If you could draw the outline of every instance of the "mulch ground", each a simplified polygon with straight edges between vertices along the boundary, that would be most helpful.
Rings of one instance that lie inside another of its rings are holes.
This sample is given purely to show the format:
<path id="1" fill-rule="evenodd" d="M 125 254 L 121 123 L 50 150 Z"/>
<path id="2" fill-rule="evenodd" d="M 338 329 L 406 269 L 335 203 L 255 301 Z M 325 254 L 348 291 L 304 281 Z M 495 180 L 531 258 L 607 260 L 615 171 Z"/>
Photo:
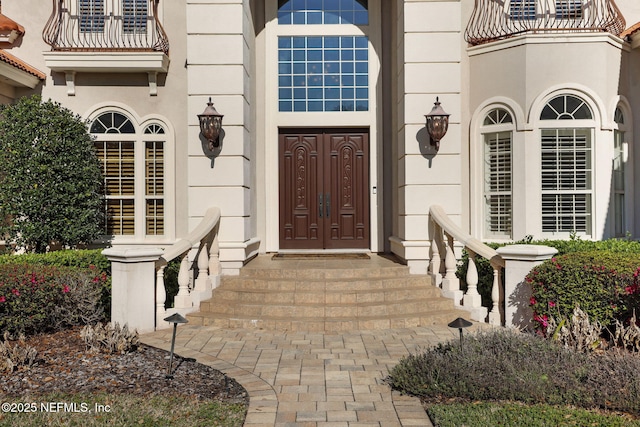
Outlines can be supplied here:
<path id="1" fill-rule="evenodd" d="M 26 344 L 36 347 L 38 354 L 36 365 L 29 368 L 22 367 L 10 373 L 3 372 L 0 381 L 0 395 L 11 396 L 32 396 L 55 392 L 86 394 L 101 393 L 126 394 L 143 396 L 162 395 L 174 396 L 179 395 L 190 396 L 194 398 L 223 402 L 248 404 L 248 396 L 246 390 L 234 380 L 214 369 L 191 360 L 173 356 L 173 379 L 165 378 L 169 363 L 169 352 L 144 345 L 140 345 L 136 351 L 124 354 L 115 354 L 93 353 L 87 350 L 81 338 L 79 328 L 27 338 Z"/>

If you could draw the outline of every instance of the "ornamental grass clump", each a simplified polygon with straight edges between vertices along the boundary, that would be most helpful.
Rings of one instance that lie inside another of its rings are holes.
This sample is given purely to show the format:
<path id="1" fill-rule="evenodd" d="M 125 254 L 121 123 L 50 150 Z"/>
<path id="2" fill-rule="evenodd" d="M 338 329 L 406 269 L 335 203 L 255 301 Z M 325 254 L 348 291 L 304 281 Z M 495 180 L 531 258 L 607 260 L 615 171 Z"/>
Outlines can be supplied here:
<path id="1" fill-rule="evenodd" d="M 0 333 L 8 332 L 13 335 L 23 334 L 27 335 L 58 330 L 67 327 L 100 321 L 104 318 L 103 293 L 107 283 L 107 276 L 93 269 L 80 269 L 76 268 L 20 264 L 0 264 Z"/>
<path id="2" fill-rule="evenodd" d="M 431 401 L 446 399 L 460 399 L 464 401 L 518 401 L 530 404 L 572 405 L 577 407 L 610 409 L 640 415 L 640 379 L 637 374 L 640 369 L 640 359 L 631 353 L 619 352 L 591 353 L 577 352 L 539 336 L 507 330 L 497 330 L 472 336 L 466 336 L 463 342 L 453 341 L 403 358 L 391 371 L 387 381 L 393 389 Z"/>

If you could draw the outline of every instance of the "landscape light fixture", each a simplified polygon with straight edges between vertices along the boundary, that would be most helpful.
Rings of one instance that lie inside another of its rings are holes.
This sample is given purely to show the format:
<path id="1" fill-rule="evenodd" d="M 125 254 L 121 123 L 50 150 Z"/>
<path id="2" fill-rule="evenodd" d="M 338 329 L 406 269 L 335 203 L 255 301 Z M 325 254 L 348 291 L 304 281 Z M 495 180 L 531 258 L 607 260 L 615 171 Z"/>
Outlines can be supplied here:
<path id="1" fill-rule="evenodd" d="M 178 313 L 176 313 L 164 319 L 164 321 L 174 324 L 172 340 L 170 355 L 169 365 L 166 377 L 164 378 L 169 379 L 173 379 L 172 370 L 172 362 L 173 360 L 175 343 L 177 327 L 178 324 L 183 324 L 188 323 L 188 320 Z"/>
<path id="2" fill-rule="evenodd" d="M 214 149 L 219 147 L 220 143 L 220 135 L 222 128 L 222 120 L 224 116 L 217 112 L 211 101 L 211 97 L 209 97 L 209 101 L 203 113 L 198 115 L 201 134 L 208 142 L 208 147 L 210 151 L 214 151 Z"/>
<path id="3" fill-rule="evenodd" d="M 453 321 L 448 324 L 448 327 L 452 328 L 456 328 L 459 330 L 461 347 L 462 346 L 463 336 L 463 329 L 472 326 L 472 323 L 464 319 L 459 317 Z"/>
<path id="4" fill-rule="evenodd" d="M 435 146 L 436 150 L 439 150 L 440 145 L 440 141 L 445 135 L 448 129 L 449 119 L 450 114 L 446 113 L 441 106 L 441 104 L 437 96 L 434 106 L 429 114 L 425 115 L 426 121 L 426 126 L 430 139 L 430 143 Z"/>

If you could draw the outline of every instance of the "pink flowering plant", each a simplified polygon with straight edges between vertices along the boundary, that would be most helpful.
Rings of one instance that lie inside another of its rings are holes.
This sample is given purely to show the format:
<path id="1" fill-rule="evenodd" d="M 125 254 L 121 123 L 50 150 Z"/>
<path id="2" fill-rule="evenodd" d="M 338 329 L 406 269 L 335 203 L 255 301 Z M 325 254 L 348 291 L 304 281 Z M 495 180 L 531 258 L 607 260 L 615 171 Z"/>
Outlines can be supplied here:
<path id="1" fill-rule="evenodd" d="M 570 318 L 575 307 L 579 306 L 592 320 L 596 320 L 605 326 L 613 325 L 616 319 L 625 322 L 630 318 L 635 308 L 640 308 L 640 256 L 636 254 L 628 254 L 609 251 L 594 251 L 590 252 L 579 252 L 558 256 L 539 265 L 528 274 L 525 281 L 531 288 L 532 295 L 528 303 L 533 311 L 534 326 L 540 332 L 546 335 L 549 318 L 553 317 L 558 321 Z"/>
<path id="2" fill-rule="evenodd" d="M 6 332 L 13 334 L 30 334 L 59 329 L 69 326 L 102 320 L 104 316 L 104 310 L 101 302 L 102 294 L 107 282 L 106 274 L 89 269 L 26 264 L 0 264 L 0 335 Z"/>

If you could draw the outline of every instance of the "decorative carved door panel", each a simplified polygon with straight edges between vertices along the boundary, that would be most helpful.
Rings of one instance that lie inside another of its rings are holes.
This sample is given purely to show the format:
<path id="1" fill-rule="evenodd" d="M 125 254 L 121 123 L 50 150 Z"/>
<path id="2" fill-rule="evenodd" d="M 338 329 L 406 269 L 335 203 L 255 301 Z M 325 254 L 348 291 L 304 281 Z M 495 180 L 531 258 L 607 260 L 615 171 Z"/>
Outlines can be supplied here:
<path id="1" fill-rule="evenodd" d="M 369 201 L 369 183 L 368 132 L 359 130 L 307 130 L 294 129 L 281 131 L 279 145 L 280 217 L 280 249 L 344 249 L 351 248 L 366 249 L 370 248 Z"/>

